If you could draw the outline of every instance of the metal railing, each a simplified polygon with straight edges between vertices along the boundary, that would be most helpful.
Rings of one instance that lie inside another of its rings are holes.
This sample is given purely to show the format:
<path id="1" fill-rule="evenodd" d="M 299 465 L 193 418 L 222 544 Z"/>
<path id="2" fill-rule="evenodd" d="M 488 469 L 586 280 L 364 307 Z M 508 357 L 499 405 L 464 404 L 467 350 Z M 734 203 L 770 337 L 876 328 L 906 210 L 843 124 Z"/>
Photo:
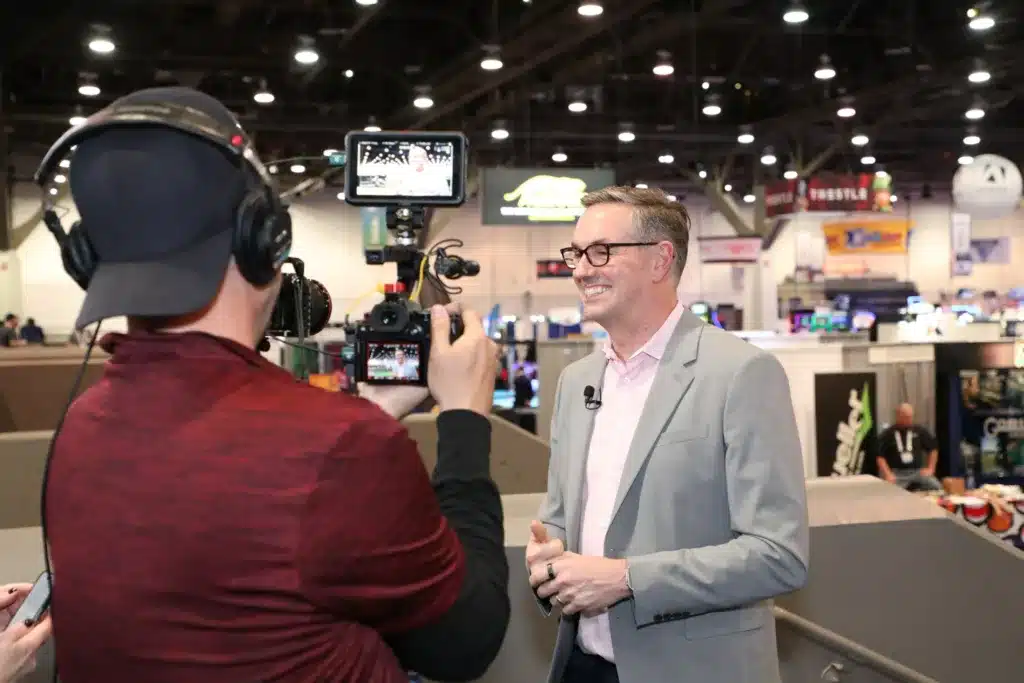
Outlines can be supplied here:
<path id="1" fill-rule="evenodd" d="M 814 622 L 775 605 L 774 610 L 775 619 L 821 645 L 842 654 L 846 658 L 902 683 L 940 683 L 923 674 Z M 841 668 L 830 664 L 830 669 L 839 672 Z"/>

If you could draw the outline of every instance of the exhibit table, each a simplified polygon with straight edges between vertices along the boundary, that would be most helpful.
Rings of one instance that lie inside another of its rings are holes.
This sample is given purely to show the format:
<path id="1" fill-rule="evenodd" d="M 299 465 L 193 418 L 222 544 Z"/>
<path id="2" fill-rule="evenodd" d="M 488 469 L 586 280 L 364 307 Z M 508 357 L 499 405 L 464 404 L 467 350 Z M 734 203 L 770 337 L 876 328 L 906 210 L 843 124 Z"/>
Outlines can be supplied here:
<path id="1" fill-rule="evenodd" d="M 999 493 L 988 490 L 981 490 L 963 495 L 944 495 L 936 499 L 939 504 L 954 515 L 1006 542 L 1024 550 L 1024 495 L 1020 491 Z"/>

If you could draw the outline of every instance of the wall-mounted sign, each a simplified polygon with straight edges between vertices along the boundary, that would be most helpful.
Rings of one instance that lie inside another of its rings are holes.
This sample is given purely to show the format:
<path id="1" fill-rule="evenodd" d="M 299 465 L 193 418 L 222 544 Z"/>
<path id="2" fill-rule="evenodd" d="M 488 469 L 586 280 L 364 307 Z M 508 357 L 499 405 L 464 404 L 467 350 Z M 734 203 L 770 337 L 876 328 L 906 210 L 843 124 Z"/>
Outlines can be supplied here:
<path id="1" fill-rule="evenodd" d="M 875 448 L 875 417 L 877 413 L 876 375 L 872 373 L 823 373 L 815 375 L 815 421 L 817 448 L 817 476 L 845 476 L 874 472 L 872 459 Z"/>
<path id="2" fill-rule="evenodd" d="M 995 237 L 993 238 L 970 238 L 970 245 L 971 258 L 974 263 L 985 264 L 998 264 L 1005 265 L 1011 263 L 1011 246 L 1009 237 Z"/>
<path id="3" fill-rule="evenodd" d="M 481 209 L 483 225 L 573 224 L 583 212 L 581 200 L 585 193 L 615 184 L 614 170 L 587 169 L 542 169 L 490 168 L 483 170 Z"/>
<path id="4" fill-rule="evenodd" d="M 538 279 L 557 278 L 568 278 L 572 277 L 572 270 L 561 260 L 536 260 L 536 274 Z"/>
<path id="5" fill-rule="evenodd" d="M 699 237 L 698 244 L 701 263 L 728 263 L 737 264 L 758 262 L 762 249 L 762 239 L 758 237 Z"/>
<path id="6" fill-rule="evenodd" d="M 770 217 L 805 212 L 856 212 L 865 211 L 888 212 L 892 210 L 891 195 L 891 177 L 886 174 L 855 174 L 847 175 L 824 174 L 804 179 L 778 181 L 765 186 L 766 217 Z"/>
<path id="7" fill-rule="evenodd" d="M 902 254 L 907 252 L 912 225 L 911 221 L 900 219 L 886 220 L 840 221 L 823 223 L 822 228 L 829 253 L 835 255 L 866 254 Z"/>

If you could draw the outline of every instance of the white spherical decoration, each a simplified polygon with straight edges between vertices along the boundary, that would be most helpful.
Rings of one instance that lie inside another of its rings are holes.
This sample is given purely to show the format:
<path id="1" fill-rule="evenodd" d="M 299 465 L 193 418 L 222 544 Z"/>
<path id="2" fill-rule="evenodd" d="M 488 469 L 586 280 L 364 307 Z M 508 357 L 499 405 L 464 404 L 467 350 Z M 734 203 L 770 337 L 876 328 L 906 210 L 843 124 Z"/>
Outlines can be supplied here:
<path id="1" fill-rule="evenodd" d="M 993 219 L 1005 217 L 1015 212 L 1020 205 L 1024 183 L 1020 169 L 1011 161 L 998 155 L 984 154 L 974 158 L 973 162 L 960 167 L 953 179 L 953 198 L 956 209 L 976 219 Z"/>

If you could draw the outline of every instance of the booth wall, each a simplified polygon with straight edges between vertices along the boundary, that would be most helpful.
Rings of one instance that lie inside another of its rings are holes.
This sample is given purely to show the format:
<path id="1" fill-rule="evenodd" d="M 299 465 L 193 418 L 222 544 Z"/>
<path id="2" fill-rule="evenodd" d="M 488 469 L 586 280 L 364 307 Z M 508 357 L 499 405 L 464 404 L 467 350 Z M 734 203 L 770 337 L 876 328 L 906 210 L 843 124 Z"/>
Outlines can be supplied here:
<path id="1" fill-rule="evenodd" d="M 481 226 L 479 206 L 473 201 L 455 211 L 439 238 L 456 237 L 466 242 L 459 255 L 481 262 L 481 276 L 460 280 L 462 302 L 485 313 L 498 303 L 503 315 L 545 314 L 552 309 L 578 306 L 578 295 L 570 279 L 537 279 L 536 260 L 559 258 L 559 250 L 571 243 L 572 226 Z M 338 201 L 334 193 L 323 192 L 304 198 L 292 207 L 294 230 L 294 255 L 305 260 L 308 275 L 323 282 L 334 298 L 334 320 L 342 320 L 346 313 L 355 315 L 369 309 L 380 298 L 374 293 L 377 286 L 394 280 L 394 266 L 367 266 L 362 255 L 360 212 Z M 21 294 L 4 300 L 8 309 L 33 317 L 43 326 L 56 333 L 69 331 L 84 295 L 63 271 L 56 244 L 40 222 L 17 251 L 20 268 Z M 679 289 L 684 301 L 702 300 L 744 306 L 745 279 L 738 269 L 727 265 L 698 263 L 697 236 L 726 236 L 734 234 L 722 218 L 699 201 L 692 204 L 693 224 L 690 261 Z M 13 222 L 17 226 L 30 219 L 39 207 L 38 194 L 32 186 L 16 187 Z M 69 200 L 63 204 L 66 227 L 78 218 Z"/>

